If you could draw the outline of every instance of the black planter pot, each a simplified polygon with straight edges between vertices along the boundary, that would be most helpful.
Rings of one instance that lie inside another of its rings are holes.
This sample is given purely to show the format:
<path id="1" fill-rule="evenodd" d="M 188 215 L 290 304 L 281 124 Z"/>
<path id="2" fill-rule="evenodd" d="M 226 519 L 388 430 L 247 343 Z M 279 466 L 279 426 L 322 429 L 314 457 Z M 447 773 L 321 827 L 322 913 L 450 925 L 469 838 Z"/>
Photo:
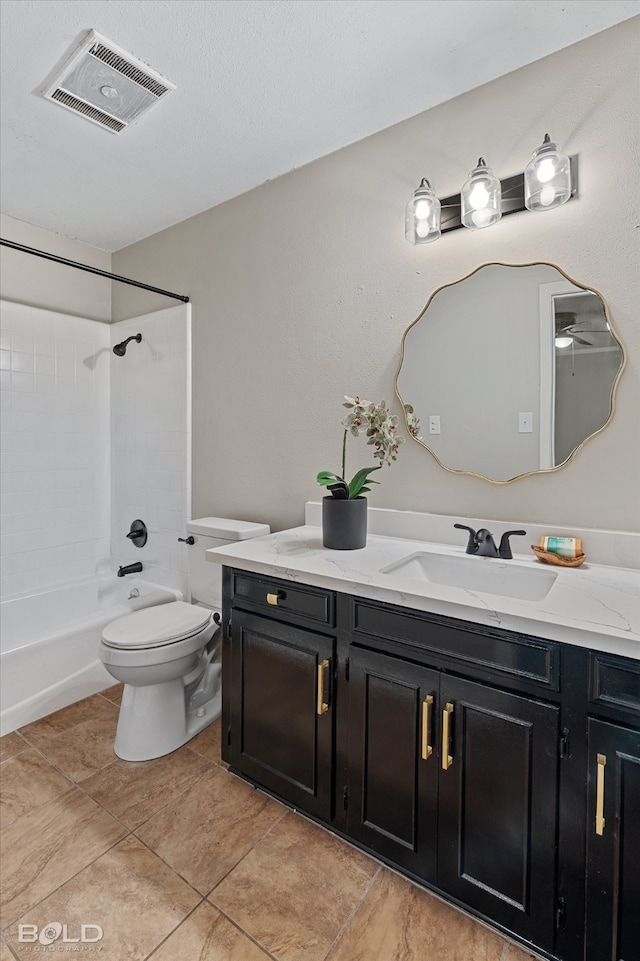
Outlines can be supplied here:
<path id="1" fill-rule="evenodd" d="M 367 497 L 360 496 L 350 500 L 339 499 L 332 496 L 325 496 L 322 502 L 322 515 L 323 545 L 327 548 L 337 550 L 351 550 L 360 549 L 366 547 L 367 521 Z"/>

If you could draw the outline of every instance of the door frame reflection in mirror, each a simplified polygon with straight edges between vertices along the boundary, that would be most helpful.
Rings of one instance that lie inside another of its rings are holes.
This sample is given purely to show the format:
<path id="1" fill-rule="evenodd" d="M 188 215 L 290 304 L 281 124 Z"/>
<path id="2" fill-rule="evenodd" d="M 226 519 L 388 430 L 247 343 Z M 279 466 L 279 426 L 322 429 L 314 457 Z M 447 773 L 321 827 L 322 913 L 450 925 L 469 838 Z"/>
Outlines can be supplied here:
<path id="1" fill-rule="evenodd" d="M 607 303 L 599 290 L 574 279 L 556 264 L 546 261 L 535 261 L 524 263 L 509 263 L 494 261 L 482 264 L 456 280 L 438 287 L 430 296 L 425 306 L 413 322 L 407 327 L 402 336 L 398 366 L 395 378 L 395 393 L 403 409 L 405 405 L 416 406 L 411 398 L 402 394 L 399 387 L 399 381 L 407 352 L 407 338 L 411 331 L 425 316 L 435 297 L 448 288 L 453 287 L 471 278 L 486 267 L 524 268 L 529 267 L 551 267 L 574 288 L 594 294 L 601 303 L 607 328 L 612 338 L 620 349 L 620 364 L 611 387 L 609 416 L 601 426 L 583 439 L 560 464 L 523 471 L 505 479 L 497 479 L 474 470 L 449 467 L 429 445 L 423 437 L 413 439 L 430 454 L 443 469 L 450 473 L 475 477 L 495 485 L 509 484 L 528 476 L 553 473 L 567 466 L 586 443 L 602 432 L 610 423 L 615 412 L 616 394 L 620 379 L 627 362 L 627 354 L 626 349 L 612 323 Z M 429 411 L 416 409 L 415 414 L 422 420 L 423 430 L 427 429 Z M 544 376 L 546 387 L 541 383 L 541 389 L 550 389 L 554 386 L 548 370 Z M 548 320 L 540 316 L 541 360 L 543 330 L 548 324 Z"/>

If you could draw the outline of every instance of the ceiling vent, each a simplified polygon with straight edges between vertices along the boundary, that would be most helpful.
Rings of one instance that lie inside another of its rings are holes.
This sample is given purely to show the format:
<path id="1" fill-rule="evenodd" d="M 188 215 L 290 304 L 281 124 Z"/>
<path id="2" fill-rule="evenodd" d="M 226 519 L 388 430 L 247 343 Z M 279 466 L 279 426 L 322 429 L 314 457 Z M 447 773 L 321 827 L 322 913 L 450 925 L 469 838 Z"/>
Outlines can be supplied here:
<path id="1" fill-rule="evenodd" d="M 134 123 L 153 106 L 175 89 L 175 85 L 105 37 L 92 30 L 64 61 L 62 69 L 56 69 L 55 76 L 47 81 L 42 93 L 45 98 L 53 101 L 113 133 L 121 133 Z"/>

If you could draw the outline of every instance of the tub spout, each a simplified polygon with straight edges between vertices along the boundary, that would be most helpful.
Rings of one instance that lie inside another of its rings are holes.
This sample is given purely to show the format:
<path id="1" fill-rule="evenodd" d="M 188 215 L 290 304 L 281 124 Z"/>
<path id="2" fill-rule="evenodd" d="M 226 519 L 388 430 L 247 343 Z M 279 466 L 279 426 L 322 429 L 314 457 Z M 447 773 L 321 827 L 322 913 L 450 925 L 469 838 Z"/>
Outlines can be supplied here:
<path id="1" fill-rule="evenodd" d="M 117 577 L 123 577 L 128 574 L 139 573 L 143 571 L 143 566 L 141 562 L 137 562 L 124 566 L 120 566 L 117 573 Z"/>

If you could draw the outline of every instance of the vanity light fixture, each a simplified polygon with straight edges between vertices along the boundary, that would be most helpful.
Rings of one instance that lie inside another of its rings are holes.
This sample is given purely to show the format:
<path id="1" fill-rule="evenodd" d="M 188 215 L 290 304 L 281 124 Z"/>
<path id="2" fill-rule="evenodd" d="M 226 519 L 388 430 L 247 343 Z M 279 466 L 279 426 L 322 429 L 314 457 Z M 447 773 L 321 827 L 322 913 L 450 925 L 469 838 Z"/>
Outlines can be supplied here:
<path id="1" fill-rule="evenodd" d="M 524 170 L 525 204 L 528 210 L 539 211 L 551 209 L 567 202 L 571 196 L 571 166 L 569 157 L 560 151 L 556 143 L 551 142 L 548 132 L 542 144 L 534 153 L 532 159 Z"/>
<path id="2" fill-rule="evenodd" d="M 405 216 L 405 236 L 408 241 L 414 244 L 429 243 L 441 237 L 441 204 L 427 179 L 423 178 L 419 186 L 414 192 L 406 207 Z"/>
<path id="3" fill-rule="evenodd" d="M 501 184 L 487 165 L 484 158 L 480 157 L 477 165 L 471 172 L 461 191 L 461 219 L 464 226 L 473 229 L 485 228 L 497 222 L 502 217 L 501 192 Z"/>
<path id="4" fill-rule="evenodd" d="M 565 203 L 577 194 L 577 156 L 567 157 L 546 133 L 543 143 L 534 153 L 524 172 L 501 181 L 497 179 L 482 157 L 470 174 L 460 193 L 438 200 L 428 179 L 423 178 L 406 206 L 405 217 L 405 239 L 413 244 L 433 242 L 443 234 L 464 226 L 476 230 L 495 224 L 501 217 L 528 209 L 534 211 L 546 211 Z"/>

